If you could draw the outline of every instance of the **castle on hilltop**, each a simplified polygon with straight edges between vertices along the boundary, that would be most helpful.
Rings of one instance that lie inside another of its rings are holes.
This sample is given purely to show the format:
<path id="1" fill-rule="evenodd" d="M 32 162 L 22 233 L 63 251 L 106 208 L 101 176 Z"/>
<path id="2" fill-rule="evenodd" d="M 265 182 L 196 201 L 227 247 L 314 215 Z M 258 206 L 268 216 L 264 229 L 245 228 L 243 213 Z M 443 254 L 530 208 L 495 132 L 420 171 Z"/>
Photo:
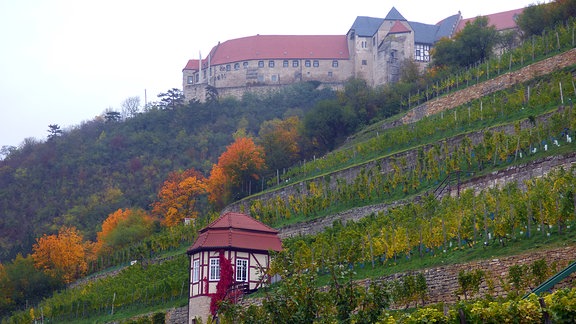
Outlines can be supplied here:
<path id="1" fill-rule="evenodd" d="M 345 81 L 352 77 L 363 78 L 371 87 L 398 81 L 400 73 L 400 66 L 404 60 L 413 60 L 423 70 L 431 61 L 430 50 L 439 39 L 446 37 L 451 38 L 470 21 L 476 18 L 463 19 L 460 13 L 450 16 L 433 25 L 408 21 L 393 7 L 384 18 L 358 16 L 346 35 L 258 35 L 228 40 L 213 47 L 205 59 L 190 59 L 183 70 L 183 91 L 186 101 L 193 100 L 206 101 L 210 91 L 215 91 L 221 96 L 241 97 L 246 91 L 261 92 L 304 81 L 319 81 L 323 87 L 341 88 Z M 494 25 L 498 31 L 517 29 L 516 18 L 524 9 L 517 9 L 486 16 L 490 25 Z"/>

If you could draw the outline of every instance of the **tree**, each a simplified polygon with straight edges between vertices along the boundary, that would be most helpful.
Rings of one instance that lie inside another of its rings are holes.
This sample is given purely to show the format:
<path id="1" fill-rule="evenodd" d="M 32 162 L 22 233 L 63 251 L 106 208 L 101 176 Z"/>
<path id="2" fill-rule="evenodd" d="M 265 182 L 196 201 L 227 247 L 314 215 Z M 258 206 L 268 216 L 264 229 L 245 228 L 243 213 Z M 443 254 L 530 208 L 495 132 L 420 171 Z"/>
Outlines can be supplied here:
<path id="1" fill-rule="evenodd" d="M 152 214 L 162 219 L 165 225 L 170 226 L 174 226 L 182 223 L 185 218 L 197 218 L 198 212 L 196 209 L 196 204 L 199 196 L 205 194 L 207 189 L 204 177 L 201 173 L 193 169 L 189 169 L 181 172 L 173 172 L 168 175 L 168 179 L 165 181 L 158 194 L 158 200 L 152 204 Z"/>
<path id="2" fill-rule="evenodd" d="M 124 100 L 121 105 L 122 111 L 122 115 L 124 119 L 134 117 L 138 113 L 140 106 L 140 97 L 136 96 L 132 97 L 129 97 Z"/>
<path id="3" fill-rule="evenodd" d="M 300 151 L 299 144 L 301 140 L 299 132 L 300 120 L 296 115 L 283 120 L 275 119 L 263 122 L 260 128 L 259 137 L 265 153 L 267 166 L 272 170 L 278 170 L 292 166 L 298 160 Z"/>
<path id="4" fill-rule="evenodd" d="M 495 27 L 488 25 L 488 19 L 485 17 L 478 17 L 471 22 L 467 22 L 465 26 L 461 31 L 457 33 L 453 39 L 441 39 L 435 46 L 432 54 L 434 66 L 464 67 L 486 60 L 491 56 L 493 48 L 497 43 L 498 39 L 498 33 Z"/>
<path id="5" fill-rule="evenodd" d="M 30 255 L 25 258 L 19 253 L 14 260 L 4 265 L 0 264 L 0 318 L 21 305 L 34 303 L 51 294 L 55 290 L 63 286 L 62 282 L 51 277 L 39 270 L 35 268 L 33 259 Z"/>
<path id="6" fill-rule="evenodd" d="M 95 247 L 95 253 L 100 255 L 111 252 L 113 248 L 121 248 L 131 243 L 139 241 L 149 235 L 152 231 L 153 220 L 144 210 L 138 209 L 134 210 L 128 209 L 120 209 L 110 214 L 102 224 L 102 230 L 97 233 L 97 241 Z"/>
<path id="7" fill-rule="evenodd" d="M 83 242 L 83 238 L 80 232 L 74 227 L 61 227 L 57 235 L 44 235 L 34 244 L 32 256 L 36 267 L 55 278 L 61 278 L 65 283 L 69 283 L 83 276 L 87 271 L 87 255 L 88 246 Z"/>
<path id="8" fill-rule="evenodd" d="M 114 111 L 110 108 L 106 110 L 105 115 L 104 117 L 106 122 L 116 122 L 121 120 L 122 118 L 122 114 L 121 116 L 120 112 Z"/>
<path id="9" fill-rule="evenodd" d="M 184 104 L 184 95 L 182 91 L 176 88 L 172 88 L 165 93 L 162 93 L 158 94 L 158 98 L 160 98 L 160 106 L 161 106 L 165 109 L 175 109 L 175 108 Z"/>
<path id="10" fill-rule="evenodd" d="M 481 269 L 477 269 L 474 271 L 469 271 L 461 270 L 458 275 L 459 288 L 457 292 L 459 294 L 463 294 L 465 299 L 467 301 L 469 293 L 476 293 L 479 291 L 480 285 L 484 277 L 484 273 Z"/>
<path id="11" fill-rule="evenodd" d="M 217 210 L 221 210 L 226 204 L 230 202 L 231 191 L 230 186 L 231 185 L 230 181 L 227 177 L 223 170 L 218 164 L 214 164 L 211 171 L 209 178 L 207 180 L 207 187 L 208 199 L 214 206 Z"/>
<path id="12" fill-rule="evenodd" d="M 63 132 L 58 124 L 51 124 L 47 127 L 49 127 L 48 131 L 49 135 L 48 136 L 48 140 L 54 139 L 55 138 L 61 135 Z"/>
<path id="13" fill-rule="evenodd" d="M 313 143 L 314 141 L 320 151 L 328 151 L 332 150 L 348 136 L 356 127 L 358 123 L 356 116 L 350 107 L 342 107 L 336 100 L 326 100 L 319 103 L 304 116 L 303 125 L 303 129 L 304 135 L 308 137 Z"/>
<path id="14" fill-rule="evenodd" d="M 232 144 L 228 146 L 226 151 L 218 158 L 218 165 L 229 182 L 233 191 L 237 196 L 241 195 L 250 194 L 250 190 L 251 180 L 259 180 L 259 173 L 265 169 L 265 154 L 263 148 L 255 143 L 251 138 L 245 137 L 239 137 Z"/>

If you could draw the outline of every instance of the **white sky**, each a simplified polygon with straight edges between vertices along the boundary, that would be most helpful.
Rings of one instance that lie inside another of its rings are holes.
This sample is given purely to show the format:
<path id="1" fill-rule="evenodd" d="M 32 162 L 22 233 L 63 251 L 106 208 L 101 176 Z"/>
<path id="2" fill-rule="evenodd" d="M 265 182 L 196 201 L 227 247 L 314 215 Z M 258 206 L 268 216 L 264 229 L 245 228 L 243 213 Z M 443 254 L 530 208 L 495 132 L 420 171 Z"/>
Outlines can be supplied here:
<path id="1" fill-rule="evenodd" d="M 92 119 L 109 107 L 119 110 L 122 101 L 128 97 L 139 96 L 143 105 L 145 88 L 148 101 L 156 101 L 158 94 L 172 88 L 181 88 L 181 71 L 189 59 L 204 56 L 220 41 L 259 34 L 290 34 L 345 35 L 357 16 L 385 17 L 393 5 L 407 20 L 433 24 L 460 11 L 465 18 L 520 8 L 542 1 L 532 0 L 352 0 L 341 6 L 335 0 L 294 0 L 288 1 L 238 0 L 0 0 L 0 146 L 7 145 L 19 146 L 28 136 L 45 141 L 49 124 L 58 124 L 64 129 Z"/>

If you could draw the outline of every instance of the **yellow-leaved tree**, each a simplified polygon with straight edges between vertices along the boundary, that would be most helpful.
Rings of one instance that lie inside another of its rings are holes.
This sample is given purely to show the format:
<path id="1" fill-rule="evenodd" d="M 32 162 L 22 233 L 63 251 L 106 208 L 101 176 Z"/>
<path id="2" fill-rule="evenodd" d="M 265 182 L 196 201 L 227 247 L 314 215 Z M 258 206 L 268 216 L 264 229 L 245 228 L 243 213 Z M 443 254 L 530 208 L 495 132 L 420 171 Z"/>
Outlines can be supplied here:
<path id="1" fill-rule="evenodd" d="M 152 214 L 162 219 L 164 224 L 168 226 L 174 226 L 182 223 L 185 218 L 190 218 L 195 219 L 198 215 L 196 208 L 198 197 L 205 194 L 207 187 L 205 179 L 201 173 L 193 169 L 175 172 L 170 173 L 167 180 L 165 181 L 158 194 L 158 200 L 152 204 Z"/>
<path id="2" fill-rule="evenodd" d="M 87 260 L 90 248 L 88 244 L 84 242 L 82 234 L 74 227 L 68 227 L 62 226 L 57 235 L 48 235 L 44 234 L 33 246 L 33 252 L 32 256 L 36 267 L 53 277 L 62 279 L 65 283 L 69 283 L 85 275 L 87 271 Z"/>

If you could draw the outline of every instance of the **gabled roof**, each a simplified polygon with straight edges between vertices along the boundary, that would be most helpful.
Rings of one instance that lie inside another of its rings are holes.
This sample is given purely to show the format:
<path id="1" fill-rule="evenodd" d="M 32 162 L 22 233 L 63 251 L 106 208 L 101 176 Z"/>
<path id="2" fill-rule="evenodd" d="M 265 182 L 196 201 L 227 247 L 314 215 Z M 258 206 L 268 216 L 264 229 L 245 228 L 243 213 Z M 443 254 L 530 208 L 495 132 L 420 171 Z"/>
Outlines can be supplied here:
<path id="1" fill-rule="evenodd" d="M 401 21 L 407 21 L 398 11 L 395 7 L 392 7 L 392 8 L 384 19 L 384 20 Z"/>
<path id="2" fill-rule="evenodd" d="M 214 250 L 227 249 L 246 250 L 263 252 L 267 252 L 271 250 L 278 251 L 282 249 L 281 241 L 276 230 L 264 224 L 245 214 L 229 212 L 225 214 L 201 230 L 199 236 L 192 246 L 188 249 L 187 253 L 190 254 L 205 250 Z"/>
<path id="3" fill-rule="evenodd" d="M 218 65 L 249 60 L 296 59 L 349 59 L 349 55 L 348 46 L 345 35 L 258 35 L 228 40 L 215 46 L 207 57 L 202 60 L 203 67 L 207 67 L 208 61 L 212 65 Z"/>
<path id="4" fill-rule="evenodd" d="M 460 18 L 460 14 L 459 13 L 444 19 L 436 24 L 432 25 L 416 22 L 408 22 L 414 31 L 415 39 L 415 43 L 433 44 L 439 40 L 444 37 L 450 37 L 452 36 Z"/>
<path id="5" fill-rule="evenodd" d="M 501 31 L 518 27 L 517 26 L 516 21 L 517 16 L 523 12 L 524 8 L 520 8 L 522 9 L 518 9 L 482 16 L 488 18 L 488 26 L 495 26 L 496 30 Z M 457 27 L 456 32 L 458 32 L 462 30 L 468 22 L 472 22 L 478 17 L 473 17 L 475 18 L 470 18 L 461 20 Z"/>
<path id="6" fill-rule="evenodd" d="M 395 21 L 394 24 L 390 30 L 389 30 L 388 34 L 408 33 L 409 33 L 412 31 L 405 26 L 399 21 Z"/>
<path id="7" fill-rule="evenodd" d="M 197 71 L 199 70 L 200 60 L 198 59 L 193 59 L 189 60 L 183 70 L 192 70 Z"/>
<path id="8" fill-rule="evenodd" d="M 357 36 L 362 37 L 372 37 L 378 30 L 382 23 L 383 23 L 384 19 L 364 16 L 358 16 L 355 20 L 350 30 L 355 32 Z"/>

